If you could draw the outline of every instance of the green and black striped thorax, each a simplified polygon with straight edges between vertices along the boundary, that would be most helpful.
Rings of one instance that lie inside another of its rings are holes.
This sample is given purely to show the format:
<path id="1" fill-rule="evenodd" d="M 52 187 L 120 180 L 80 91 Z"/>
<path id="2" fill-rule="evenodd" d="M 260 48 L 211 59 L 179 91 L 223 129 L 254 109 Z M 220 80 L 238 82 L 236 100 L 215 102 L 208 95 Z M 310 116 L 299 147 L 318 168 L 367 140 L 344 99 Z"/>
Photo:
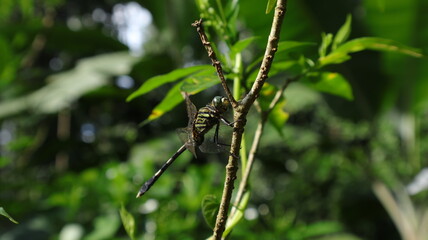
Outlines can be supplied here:
<path id="1" fill-rule="evenodd" d="M 209 131 L 212 127 L 219 123 L 219 119 L 221 118 L 223 113 L 226 112 L 230 104 L 229 100 L 226 97 L 216 96 L 209 104 L 204 107 L 200 108 L 197 113 L 195 119 L 193 123 L 193 137 L 196 143 L 200 144 L 203 140 L 203 135 Z"/>

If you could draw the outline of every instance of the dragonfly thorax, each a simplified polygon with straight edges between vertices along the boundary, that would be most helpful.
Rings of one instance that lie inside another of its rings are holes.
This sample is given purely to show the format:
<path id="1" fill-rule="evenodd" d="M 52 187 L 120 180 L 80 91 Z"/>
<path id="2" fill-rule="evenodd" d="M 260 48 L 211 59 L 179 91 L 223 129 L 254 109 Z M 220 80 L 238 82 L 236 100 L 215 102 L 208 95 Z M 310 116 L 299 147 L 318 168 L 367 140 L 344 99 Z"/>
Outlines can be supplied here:
<path id="1" fill-rule="evenodd" d="M 230 103 L 226 97 L 216 96 L 211 102 L 211 103 L 206 106 L 199 109 L 194 120 L 193 125 L 193 138 L 196 145 L 200 145 L 203 141 L 204 137 L 204 134 L 208 132 L 211 128 L 219 123 L 219 120 L 224 112 L 226 112 Z"/>

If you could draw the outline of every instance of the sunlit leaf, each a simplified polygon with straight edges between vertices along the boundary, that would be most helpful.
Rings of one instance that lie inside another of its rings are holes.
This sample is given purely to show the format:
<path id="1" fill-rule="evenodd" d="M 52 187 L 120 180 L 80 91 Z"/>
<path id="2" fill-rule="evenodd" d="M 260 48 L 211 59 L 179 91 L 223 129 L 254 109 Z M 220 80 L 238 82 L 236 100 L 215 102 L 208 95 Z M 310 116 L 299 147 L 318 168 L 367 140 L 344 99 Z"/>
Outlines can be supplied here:
<path id="1" fill-rule="evenodd" d="M 285 100 L 283 96 L 281 96 L 281 98 L 277 104 L 272 110 L 269 115 L 269 123 L 271 123 L 278 132 L 281 136 L 282 134 L 282 129 L 284 125 L 287 120 L 289 115 L 288 113 L 284 111 Z M 275 86 L 267 83 L 265 83 L 260 93 L 259 102 L 262 109 L 264 111 L 268 110 L 271 103 L 276 94 L 279 89 Z"/>
<path id="2" fill-rule="evenodd" d="M 331 44 L 333 39 L 333 35 L 330 33 L 327 34 L 323 33 L 322 36 L 322 41 L 318 51 L 319 51 L 319 53 L 320 57 L 324 57 L 327 53 L 328 48 Z"/>
<path id="3" fill-rule="evenodd" d="M 0 207 L 0 215 L 2 215 L 6 217 L 12 222 L 16 224 L 18 224 L 18 222 L 14 219 L 5 211 L 3 207 Z"/>
<path id="4" fill-rule="evenodd" d="M 345 22 L 338 31 L 335 36 L 333 42 L 332 46 L 332 50 L 334 50 L 340 45 L 347 40 L 350 34 L 351 30 L 351 26 L 352 16 L 349 14 L 348 14 Z"/>
<path id="5" fill-rule="evenodd" d="M 350 59 L 349 53 L 353 53 L 365 50 L 372 50 L 399 53 L 414 57 L 422 57 L 423 55 L 419 49 L 412 48 L 393 40 L 386 39 L 373 37 L 366 37 L 352 40 L 345 43 L 340 46 L 328 55 L 319 59 L 319 67 L 321 67 L 330 64 L 338 64 Z"/>
<path id="6" fill-rule="evenodd" d="M 209 227 L 214 228 L 216 220 L 216 217 L 219 210 L 220 201 L 219 200 L 215 195 L 207 195 L 203 198 L 202 203 L 202 213 L 206 222 L 207 223 Z"/>
<path id="7" fill-rule="evenodd" d="M 345 98 L 345 99 L 352 100 L 353 96 L 351 87 L 345 78 L 341 74 L 332 72 L 315 72 L 317 73 L 312 73 L 303 79 L 302 78 L 302 83 L 316 90 L 334 95 Z"/>
<path id="8" fill-rule="evenodd" d="M 181 89 L 183 82 L 179 82 L 172 88 L 169 91 L 165 97 L 152 111 L 148 118 L 141 123 L 140 125 L 142 126 L 162 116 L 166 113 L 173 109 L 174 107 L 184 100 L 181 94 Z"/>
<path id="9" fill-rule="evenodd" d="M 125 205 L 122 205 L 120 210 L 120 214 L 123 225 L 129 237 L 133 240 L 135 239 L 135 220 L 133 216 L 128 212 L 124 206 Z"/>
<path id="10" fill-rule="evenodd" d="M 188 77 L 184 79 L 183 84 L 181 88 L 181 90 L 189 93 L 193 95 L 204 90 L 220 83 L 220 81 L 213 67 L 210 68 L 210 69 L 203 71 Z"/>
<path id="11" fill-rule="evenodd" d="M 262 110 L 264 111 L 268 110 L 269 106 L 275 95 L 278 90 L 278 88 L 274 85 L 270 84 L 266 82 L 263 86 L 259 96 L 259 102 Z"/>
<path id="12" fill-rule="evenodd" d="M 152 91 L 152 90 L 161 86 L 167 83 L 173 82 L 178 80 L 182 78 L 200 71 L 205 70 L 206 70 L 213 67 L 209 65 L 198 65 L 200 66 L 195 66 L 184 68 L 174 70 L 166 74 L 153 77 L 144 82 L 141 87 L 130 95 L 127 99 L 127 101 L 130 101 L 135 98 L 145 94 L 148 92 Z"/>
<path id="13" fill-rule="evenodd" d="M 289 114 L 283 110 L 286 103 L 285 99 L 281 99 L 277 104 L 272 110 L 270 113 L 269 118 L 268 120 L 281 136 L 283 134 L 282 131 L 282 130 L 285 124 L 289 117 Z"/>
<path id="14" fill-rule="evenodd" d="M 267 6 L 266 8 L 266 12 L 264 13 L 268 14 L 271 10 L 272 12 L 272 10 L 275 6 L 277 0 L 268 0 Z"/>

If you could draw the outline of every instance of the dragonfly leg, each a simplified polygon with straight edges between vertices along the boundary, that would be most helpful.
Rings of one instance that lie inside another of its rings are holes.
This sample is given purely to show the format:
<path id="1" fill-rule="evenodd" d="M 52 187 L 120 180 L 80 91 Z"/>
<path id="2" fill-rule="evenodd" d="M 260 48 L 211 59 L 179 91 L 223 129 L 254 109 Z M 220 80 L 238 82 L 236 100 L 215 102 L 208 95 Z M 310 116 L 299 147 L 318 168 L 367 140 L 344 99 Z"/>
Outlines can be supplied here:
<path id="1" fill-rule="evenodd" d="M 218 122 L 216 125 L 215 133 L 213 137 L 213 142 L 217 144 L 218 144 L 218 140 L 219 128 L 220 124 Z"/>
<path id="2" fill-rule="evenodd" d="M 226 119 L 223 117 L 220 118 L 220 119 L 225 125 L 230 126 L 232 127 L 235 122 L 231 122 Z"/>
<path id="3" fill-rule="evenodd" d="M 229 152 L 232 157 L 238 159 L 239 161 L 240 157 L 236 155 L 231 152 Z"/>
<path id="4" fill-rule="evenodd" d="M 220 118 L 220 119 L 224 124 L 228 126 L 233 127 L 234 123 L 242 121 L 246 121 L 244 120 L 239 119 L 236 121 L 231 122 L 226 119 L 223 117 Z"/>
<path id="5" fill-rule="evenodd" d="M 216 126 L 215 132 L 213 138 L 213 142 L 218 146 L 225 146 L 230 147 L 231 145 L 223 143 L 220 143 L 219 140 L 219 136 L 218 138 L 219 133 L 219 129 L 220 125 L 219 122 Z"/>

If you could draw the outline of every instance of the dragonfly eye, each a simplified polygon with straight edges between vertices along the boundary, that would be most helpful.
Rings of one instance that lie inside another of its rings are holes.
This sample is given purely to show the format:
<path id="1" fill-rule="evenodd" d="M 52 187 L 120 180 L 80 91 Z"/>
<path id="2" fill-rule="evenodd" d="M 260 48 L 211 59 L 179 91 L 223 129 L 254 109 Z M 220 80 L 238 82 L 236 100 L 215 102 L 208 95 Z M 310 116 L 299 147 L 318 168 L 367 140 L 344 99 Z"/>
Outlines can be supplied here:
<path id="1" fill-rule="evenodd" d="M 217 96 L 213 98 L 212 105 L 216 108 L 223 111 L 226 111 L 230 103 L 228 99 L 225 97 Z"/>
<path id="2" fill-rule="evenodd" d="M 222 106 L 226 107 L 227 108 L 230 104 L 230 100 L 229 102 L 228 98 L 224 97 L 222 97 L 221 102 L 222 102 Z"/>

